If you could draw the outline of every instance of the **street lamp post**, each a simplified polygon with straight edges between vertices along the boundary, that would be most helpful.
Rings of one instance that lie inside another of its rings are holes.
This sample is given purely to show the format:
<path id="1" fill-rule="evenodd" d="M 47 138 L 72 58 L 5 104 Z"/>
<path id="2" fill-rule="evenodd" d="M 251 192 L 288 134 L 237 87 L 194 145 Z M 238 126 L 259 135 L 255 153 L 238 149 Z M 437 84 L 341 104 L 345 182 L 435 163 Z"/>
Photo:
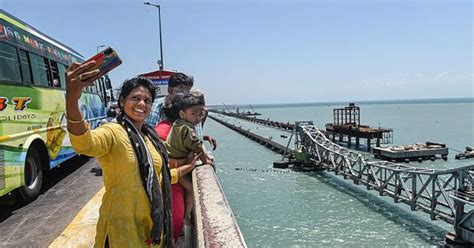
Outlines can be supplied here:
<path id="1" fill-rule="evenodd" d="M 99 51 L 99 48 L 102 48 L 106 46 L 104 45 L 100 45 L 96 47 L 96 53 L 100 52 Z"/>
<path id="2" fill-rule="evenodd" d="M 160 60 L 159 65 L 160 71 L 163 71 L 164 64 L 163 59 L 162 39 L 161 24 L 161 14 L 160 5 L 153 4 L 149 2 L 144 2 L 145 5 L 149 5 L 158 8 L 159 26 L 159 31 L 160 49 Z"/>

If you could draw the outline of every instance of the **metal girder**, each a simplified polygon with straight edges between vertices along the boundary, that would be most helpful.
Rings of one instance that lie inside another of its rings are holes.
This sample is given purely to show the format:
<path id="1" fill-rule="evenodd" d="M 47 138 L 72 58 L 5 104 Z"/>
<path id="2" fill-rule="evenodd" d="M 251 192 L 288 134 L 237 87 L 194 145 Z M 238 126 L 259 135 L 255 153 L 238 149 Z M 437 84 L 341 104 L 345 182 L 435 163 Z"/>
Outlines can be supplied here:
<path id="1" fill-rule="evenodd" d="M 386 161 L 367 162 L 363 155 L 335 144 L 330 140 L 318 129 L 314 125 L 302 122 L 297 129 L 300 142 L 305 145 L 312 160 L 320 163 L 328 169 L 354 181 L 354 183 L 366 185 L 368 189 L 377 190 L 379 194 L 393 197 L 395 202 L 402 202 L 410 206 L 412 210 L 421 210 L 430 214 L 432 219 L 440 219 L 450 223 L 454 223 L 456 210 L 452 195 L 460 189 L 474 189 L 474 165 L 460 167 L 443 170 L 413 167 L 403 164 L 393 163 Z M 462 221 L 464 227 L 474 230 L 474 226 L 465 227 L 467 221 Z M 469 201 L 474 201 L 474 196 Z"/>

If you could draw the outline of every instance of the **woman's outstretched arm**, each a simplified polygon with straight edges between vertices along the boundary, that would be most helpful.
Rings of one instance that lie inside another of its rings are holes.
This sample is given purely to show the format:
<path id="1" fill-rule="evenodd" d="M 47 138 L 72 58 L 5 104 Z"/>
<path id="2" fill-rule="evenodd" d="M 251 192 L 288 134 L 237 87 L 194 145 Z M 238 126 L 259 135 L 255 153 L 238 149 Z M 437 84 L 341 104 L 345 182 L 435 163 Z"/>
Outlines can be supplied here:
<path id="1" fill-rule="evenodd" d="M 84 121 L 84 117 L 81 112 L 78 103 L 78 101 L 80 98 L 84 87 L 93 85 L 93 82 L 97 75 L 100 73 L 98 69 L 94 70 L 89 70 L 95 65 L 95 61 L 91 61 L 85 64 L 75 63 L 71 64 L 66 72 L 67 83 L 66 88 L 66 109 L 67 127 L 70 133 L 74 135 L 79 135 L 83 134 L 87 131 L 88 127 Z"/>

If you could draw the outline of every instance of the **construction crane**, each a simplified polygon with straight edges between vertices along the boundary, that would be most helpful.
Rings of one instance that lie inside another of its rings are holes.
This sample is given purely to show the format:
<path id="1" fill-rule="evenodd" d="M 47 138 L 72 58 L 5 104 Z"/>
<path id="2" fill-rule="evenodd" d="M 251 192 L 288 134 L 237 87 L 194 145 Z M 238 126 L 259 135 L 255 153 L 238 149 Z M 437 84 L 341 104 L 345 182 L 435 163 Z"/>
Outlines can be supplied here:
<path id="1" fill-rule="evenodd" d="M 257 113 L 256 112 L 251 104 L 249 104 L 250 108 L 251 108 L 253 113 Z"/>
<path id="2" fill-rule="evenodd" d="M 229 113 L 231 112 L 224 102 L 222 103 L 226 111 Z"/>

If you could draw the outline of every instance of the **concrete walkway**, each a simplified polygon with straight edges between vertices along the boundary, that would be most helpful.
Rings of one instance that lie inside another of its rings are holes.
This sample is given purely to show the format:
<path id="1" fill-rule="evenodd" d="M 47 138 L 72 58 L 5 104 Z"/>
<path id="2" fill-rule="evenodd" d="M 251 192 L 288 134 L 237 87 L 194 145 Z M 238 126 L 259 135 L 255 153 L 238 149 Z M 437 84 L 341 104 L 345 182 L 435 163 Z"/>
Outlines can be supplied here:
<path id="1" fill-rule="evenodd" d="M 101 203 L 102 198 L 105 192 L 105 188 L 102 188 L 80 211 L 74 218 L 71 222 L 61 234 L 49 247 L 52 248 L 77 247 L 93 247 L 94 243 L 94 239 L 96 234 L 96 225 L 98 221 L 99 214 L 99 210 Z"/>
<path id="2" fill-rule="evenodd" d="M 44 190 L 36 200 L 26 205 L 6 206 L 0 208 L 0 247 L 48 247 L 54 240 L 58 238 L 75 217 L 103 186 L 103 178 L 96 173 L 98 166 L 95 159 L 89 159 L 82 157 L 76 157 L 64 164 L 59 168 L 47 174 L 47 178 Z"/>

